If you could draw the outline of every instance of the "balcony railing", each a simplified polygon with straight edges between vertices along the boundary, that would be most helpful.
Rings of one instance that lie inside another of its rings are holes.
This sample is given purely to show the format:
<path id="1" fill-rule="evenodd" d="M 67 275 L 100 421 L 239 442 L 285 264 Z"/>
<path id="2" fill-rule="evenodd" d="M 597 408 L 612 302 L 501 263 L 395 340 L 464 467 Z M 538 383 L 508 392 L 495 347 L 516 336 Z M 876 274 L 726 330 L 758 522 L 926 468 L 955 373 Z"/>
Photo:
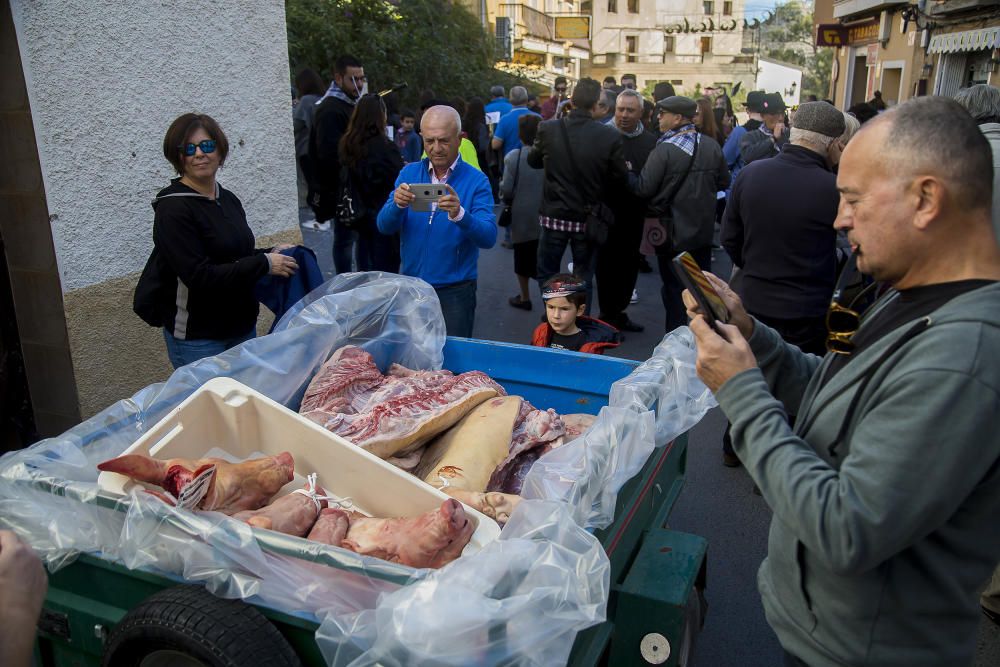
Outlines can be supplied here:
<path id="1" fill-rule="evenodd" d="M 590 46 L 589 39 L 558 40 L 555 35 L 555 17 L 521 3 L 503 3 L 498 5 L 498 15 L 510 18 L 514 26 L 514 39 L 522 39 L 526 37 L 530 37 L 551 42 L 565 43 L 567 41 L 571 42 L 572 46 L 589 50 Z"/>
<path id="2" fill-rule="evenodd" d="M 499 4 L 499 15 L 511 18 L 515 26 L 515 38 L 521 38 L 526 35 L 550 41 L 555 41 L 555 34 L 554 17 L 519 3 Z"/>

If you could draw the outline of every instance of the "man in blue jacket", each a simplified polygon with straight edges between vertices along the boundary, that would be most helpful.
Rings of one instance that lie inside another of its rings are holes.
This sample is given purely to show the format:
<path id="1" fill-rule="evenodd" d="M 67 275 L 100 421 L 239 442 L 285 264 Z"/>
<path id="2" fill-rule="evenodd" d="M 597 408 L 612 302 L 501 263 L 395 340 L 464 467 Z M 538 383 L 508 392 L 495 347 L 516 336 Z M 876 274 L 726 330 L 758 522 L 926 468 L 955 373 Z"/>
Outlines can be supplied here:
<path id="1" fill-rule="evenodd" d="M 387 234 L 401 232 L 401 274 L 422 278 L 434 288 L 439 298 L 448 336 L 471 337 L 476 304 L 477 270 L 479 250 L 494 247 L 497 234 L 490 184 L 486 176 L 460 158 L 461 120 L 454 108 L 439 105 L 429 108 L 420 121 L 427 158 L 405 166 L 397 177 L 395 190 L 378 215 L 377 224 L 380 232 Z M 408 185 L 418 183 L 445 184 L 449 194 L 439 199 L 431 212 L 417 212 L 409 207 L 416 197 Z"/>
<path id="2" fill-rule="evenodd" d="M 698 345 L 697 370 L 731 422 L 734 449 L 773 512 L 767 554 L 757 576 L 766 617 L 786 652 L 786 664 L 822 667 L 869 665 L 884 667 L 965 667 L 973 662 L 980 611 L 978 594 L 1000 558 L 1000 430 L 995 428 L 1000 400 L 1000 253 L 991 224 L 992 178 L 990 147 L 970 116 L 952 99 L 919 96 L 867 123 L 846 149 L 836 182 L 842 198 L 835 227 L 847 233 L 859 270 L 893 287 L 860 315 L 836 296 L 829 320 L 828 354 L 821 359 L 783 341 L 775 330 L 746 314 L 738 298 L 718 278 L 713 281 L 729 305 L 732 325 L 720 324 L 717 334 L 698 312 L 690 324 Z M 785 420 L 788 413 L 798 414 L 794 430 Z"/>

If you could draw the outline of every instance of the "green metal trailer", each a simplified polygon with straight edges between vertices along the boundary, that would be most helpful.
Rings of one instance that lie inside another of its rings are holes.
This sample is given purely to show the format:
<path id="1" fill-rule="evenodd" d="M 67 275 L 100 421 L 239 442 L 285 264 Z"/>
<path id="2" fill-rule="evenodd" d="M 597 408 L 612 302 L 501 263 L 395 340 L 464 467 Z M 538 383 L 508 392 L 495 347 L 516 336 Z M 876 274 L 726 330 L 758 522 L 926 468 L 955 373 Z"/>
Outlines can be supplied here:
<path id="1" fill-rule="evenodd" d="M 36 662 L 45 666 L 139 665 L 149 667 L 200 665 L 326 665 L 315 638 L 319 620 L 308 614 L 292 614 L 256 602 L 217 598 L 203 588 L 151 570 L 130 570 L 97 554 L 81 554 L 74 562 L 52 574 L 38 632 Z M 704 589 L 707 542 L 701 537 L 669 530 L 668 519 L 685 481 L 687 434 L 656 448 L 641 470 L 620 489 L 613 524 L 595 532 L 610 560 L 611 579 L 606 621 L 577 634 L 568 663 L 574 665 L 687 665 L 705 612 Z M 444 367 L 457 372 L 476 368 L 490 374 L 512 394 L 523 395 L 537 406 L 552 407 L 561 412 L 596 412 L 607 403 L 611 384 L 631 372 L 637 364 L 624 360 L 556 352 L 530 347 L 448 338 Z M 282 536 L 272 537 L 269 531 L 254 531 L 262 550 L 288 555 L 297 552 Z M 100 492 L 76 499 L 119 513 L 127 509 L 120 498 Z M 405 583 L 409 575 L 402 566 L 399 572 L 376 575 L 395 583 Z M 351 561 L 316 557 L 327 566 L 351 571 Z M 64 489 L 38 481 L 24 482 L 43 492 L 66 493 Z M 490 629 L 490 635 L 502 637 L 507 629 L 501 624 Z M 494 661 L 485 656 L 483 664 L 516 664 L 509 659 Z"/>

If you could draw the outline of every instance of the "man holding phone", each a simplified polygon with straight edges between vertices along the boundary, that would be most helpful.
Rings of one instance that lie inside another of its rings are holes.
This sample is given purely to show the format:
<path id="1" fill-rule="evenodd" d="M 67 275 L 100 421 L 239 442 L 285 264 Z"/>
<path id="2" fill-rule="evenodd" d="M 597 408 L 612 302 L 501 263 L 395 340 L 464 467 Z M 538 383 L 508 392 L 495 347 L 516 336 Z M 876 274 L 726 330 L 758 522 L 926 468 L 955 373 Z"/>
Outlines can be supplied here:
<path id="1" fill-rule="evenodd" d="M 404 166 L 396 180 L 395 189 L 377 217 L 378 230 L 384 234 L 401 233 L 401 274 L 421 278 L 433 286 L 439 298 L 448 336 L 471 337 L 473 328 L 476 300 L 479 249 L 489 249 L 496 243 L 497 228 L 493 211 L 493 198 L 489 181 L 483 173 L 460 159 L 461 120 L 456 110 L 449 106 L 438 105 L 428 108 L 420 121 L 427 158 Z M 446 193 L 433 203 L 429 212 L 414 210 L 416 184 L 444 185 Z"/>
<path id="2" fill-rule="evenodd" d="M 829 353 L 823 358 L 803 352 L 746 313 L 739 298 L 717 277 L 707 277 L 726 303 L 732 324 L 712 330 L 690 293 L 684 295 L 698 347 L 697 370 L 732 424 L 733 447 L 773 512 L 767 556 L 757 578 L 767 619 L 785 649 L 787 665 L 965 666 L 973 662 L 979 618 L 978 593 L 1000 559 L 1000 437 L 996 424 L 1000 401 L 1000 256 L 991 224 L 992 178 L 990 148 L 971 118 L 953 99 L 920 96 L 867 123 L 845 150 L 837 183 L 842 198 L 835 227 L 847 233 L 859 270 L 893 287 L 861 315 L 835 299 L 827 316 Z M 787 413 L 798 414 L 794 430 L 787 424 Z"/>

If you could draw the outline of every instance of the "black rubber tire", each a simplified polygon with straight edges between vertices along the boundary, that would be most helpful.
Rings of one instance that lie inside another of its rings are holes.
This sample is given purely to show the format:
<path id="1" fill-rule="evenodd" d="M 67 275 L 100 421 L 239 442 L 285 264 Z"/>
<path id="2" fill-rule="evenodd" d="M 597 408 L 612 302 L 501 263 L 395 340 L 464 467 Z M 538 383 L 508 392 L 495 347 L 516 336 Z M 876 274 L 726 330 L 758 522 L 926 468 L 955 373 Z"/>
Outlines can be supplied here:
<path id="1" fill-rule="evenodd" d="M 190 656 L 210 667 L 245 667 L 249 665 L 265 665 L 277 667 L 301 667 L 301 663 L 291 646 L 262 613 L 252 606 L 241 601 L 218 598 L 199 586 L 184 585 L 166 589 L 151 596 L 130 611 L 113 629 L 106 643 L 102 663 L 103 667 L 138 667 L 144 658 L 157 651 L 176 651 Z"/>

